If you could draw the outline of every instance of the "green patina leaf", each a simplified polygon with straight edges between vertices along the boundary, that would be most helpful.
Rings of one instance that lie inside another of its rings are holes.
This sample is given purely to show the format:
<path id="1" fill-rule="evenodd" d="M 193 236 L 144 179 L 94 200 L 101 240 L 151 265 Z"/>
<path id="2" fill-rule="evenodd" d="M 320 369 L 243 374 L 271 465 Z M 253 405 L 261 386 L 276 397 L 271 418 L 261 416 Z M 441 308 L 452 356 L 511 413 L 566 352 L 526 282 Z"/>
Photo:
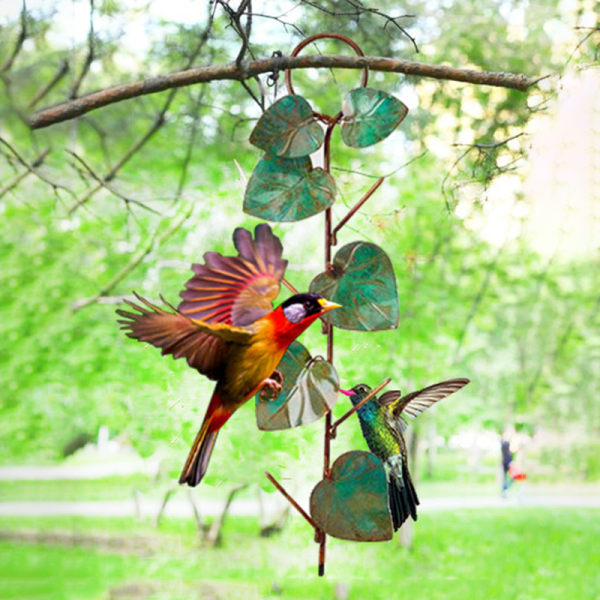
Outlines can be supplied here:
<path id="1" fill-rule="evenodd" d="M 311 423 L 319 419 L 336 404 L 339 387 L 339 378 L 333 366 L 321 357 L 311 358 L 306 348 L 296 340 L 290 346 L 276 369 L 282 373 L 284 379 L 281 393 L 273 400 L 260 399 L 260 393 L 256 395 L 256 417 L 259 430 L 281 430 Z"/>
<path id="2" fill-rule="evenodd" d="M 342 138 L 345 144 L 351 147 L 365 147 L 375 144 L 389 135 L 406 116 L 408 109 L 404 104 L 393 96 L 382 91 L 370 88 L 357 88 L 349 92 L 346 96 L 343 103 L 343 119 L 341 129 Z"/>
<path id="3" fill-rule="evenodd" d="M 370 331 L 394 328 L 398 326 L 399 314 L 396 280 L 390 259 L 384 251 L 374 244 L 366 242 L 354 242 L 341 248 L 335 255 L 332 271 L 319 274 L 310 284 L 310 291 L 342 305 L 342 307 L 325 314 L 323 318 L 337 327 L 344 329 Z"/>
<path id="4" fill-rule="evenodd" d="M 319 213 L 332 205 L 335 199 L 336 187 L 334 179 L 321 168 L 313 169 L 309 158 L 284 159 L 267 154 L 257 163 L 245 192 L 243 210 L 248 214 L 271 221 L 298 221 Z"/>
<path id="5" fill-rule="evenodd" d="M 310 509 L 311 515 L 317 526 L 331 536 L 354 541 L 386 541 L 393 538 L 392 522 L 388 506 L 388 494 L 386 473 L 381 461 L 371 453 L 362 451 L 350 451 L 337 458 L 332 467 L 330 479 L 324 479 L 313 489 L 310 499 Z"/>
<path id="6" fill-rule="evenodd" d="M 307 101 L 299 95 L 289 95 L 280 99 L 267 109 L 261 117 L 252 132 L 250 138 L 250 142 L 268 153 L 287 158 L 305 157 L 316 151 L 322 145 L 324 138 L 324 132 Z"/>

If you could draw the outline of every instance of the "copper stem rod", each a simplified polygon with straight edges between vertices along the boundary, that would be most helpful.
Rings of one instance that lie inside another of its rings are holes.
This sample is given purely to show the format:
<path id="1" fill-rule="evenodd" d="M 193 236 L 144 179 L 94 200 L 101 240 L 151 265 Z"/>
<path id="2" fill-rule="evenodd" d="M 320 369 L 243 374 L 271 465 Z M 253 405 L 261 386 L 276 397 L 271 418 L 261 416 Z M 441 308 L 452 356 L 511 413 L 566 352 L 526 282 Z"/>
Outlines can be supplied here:
<path id="1" fill-rule="evenodd" d="M 341 424 L 355 412 L 369 401 L 374 397 L 385 387 L 391 382 L 391 378 L 388 377 L 378 386 L 374 389 L 364 398 L 357 404 L 355 405 L 332 425 L 330 430 L 330 434 L 333 438 L 336 433 L 337 427 Z"/>
<path id="2" fill-rule="evenodd" d="M 332 421 L 331 410 L 325 415 L 323 477 L 326 479 L 330 478 L 330 446 L 331 438 L 330 434 Z M 326 272 L 330 270 L 331 266 L 332 232 L 332 218 L 331 207 L 325 211 L 325 268 Z M 343 115 L 340 111 L 328 124 L 326 130 L 323 149 L 324 157 L 324 170 L 330 174 L 330 144 L 332 132 Z M 318 529 L 317 534 L 319 545 L 318 576 L 323 576 L 325 572 L 326 535 L 324 531 Z M 333 366 L 333 328 L 331 324 L 327 322 L 326 326 L 327 342 L 327 359 Z"/>
<path id="3" fill-rule="evenodd" d="M 297 289 L 290 283 L 284 278 L 282 278 L 281 282 L 282 282 L 284 286 L 294 294 L 298 294 L 299 293 Z"/>
<path id="4" fill-rule="evenodd" d="M 337 244 L 337 233 L 354 215 L 372 195 L 381 185 L 385 178 L 381 176 L 375 183 L 344 217 L 337 225 L 332 231 L 333 245 Z"/>
<path id="5" fill-rule="evenodd" d="M 279 483 L 269 472 L 265 472 L 265 475 L 276 488 L 286 499 L 299 513 L 316 531 L 317 527 L 315 523 L 312 519 L 288 492 Z"/>

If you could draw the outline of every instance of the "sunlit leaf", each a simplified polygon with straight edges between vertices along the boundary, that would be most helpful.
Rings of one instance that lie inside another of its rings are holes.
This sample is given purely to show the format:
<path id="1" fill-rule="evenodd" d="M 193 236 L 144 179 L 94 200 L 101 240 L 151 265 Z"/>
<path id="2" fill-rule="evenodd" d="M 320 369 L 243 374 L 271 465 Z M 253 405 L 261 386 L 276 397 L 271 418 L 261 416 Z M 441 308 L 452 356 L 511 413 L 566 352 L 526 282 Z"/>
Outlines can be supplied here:
<path id="1" fill-rule="evenodd" d="M 284 159 L 267 154 L 257 163 L 246 189 L 243 209 L 248 214 L 271 221 L 296 221 L 309 217 L 322 211 L 331 206 L 335 200 L 336 188 L 334 179 L 321 168 L 313 168 L 309 158 Z"/>
<path id="2" fill-rule="evenodd" d="M 389 135 L 406 116 L 408 109 L 404 104 L 393 96 L 382 91 L 371 88 L 359 88 L 349 91 L 344 100 L 342 109 L 343 113 L 343 119 L 341 129 L 342 138 L 345 144 L 352 147 L 365 147 L 375 144 Z"/>
<path id="3" fill-rule="evenodd" d="M 266 430 L 279 430 L 309 424 L 319 419 L 334 406 L 337 399 L 339 387 L 339 378 L 332 365 L 320 357 L 312 359 L 304 346 L 298 342 L 294 342 L 289 348 L 277 368 L 282 374 L 284 379 L 282 392 L 273 400 L 262 399 L 259 392 L 256 396 L 256 416 L 259 429 Z"/>
<path id="4" fill-rule="evenodd" d="M 314 116 L 311 107 L 305 99 L 298 95 L 288 95 L 277 101 L 265 111 L 257 123 L 250 136 L 250 142 L 268 153 L 287 158 L 294 158 L 307 156 L 313 153 L 322 145 L 324 137 L 324 131 Z"/>
<path id="5" fill-rule="evenodd" d="M 331 536 L 354 541 L 385 541 L 393 538 L 392 522 L 388 506 L 388 495 L 386 473 L 381 461 L 371 453 L 362 451 L 350 451 L 337 458 L 332 467 L 330 479 L 324 479 L 313 489 L 310 499 L 310 510 L 312 518 L 321 529 Z"/>
<path id="6" fill-rule="evenodd" d="M 334 258 L 332 271 L 319 274 L 310 284 L 310 290 L 342 305 L 342 307 L 325 314 L 324 318 L 335 326 L 344 329 L 368 331 L 395 328 L 398 324 L 399 314 L 396 281 L 391 261 L 385 252 L 376 245 L 366 242 L 353 242 L 341 248 L 336 254 Z"/>

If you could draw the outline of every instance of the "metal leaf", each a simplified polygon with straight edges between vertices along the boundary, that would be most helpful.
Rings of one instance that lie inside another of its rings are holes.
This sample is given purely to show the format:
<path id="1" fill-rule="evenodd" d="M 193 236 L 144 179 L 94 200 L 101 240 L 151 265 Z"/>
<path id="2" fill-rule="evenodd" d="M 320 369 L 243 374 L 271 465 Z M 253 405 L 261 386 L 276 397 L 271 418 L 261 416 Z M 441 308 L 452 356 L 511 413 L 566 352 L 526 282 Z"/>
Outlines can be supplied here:
<path id="1" fill-rule="evenodd" d="M 268 153 L 287 158 L 305 157 L 313 153 L 322 145 L 324 137 L 323 129 L 313 114 L 311 107 L 305 99 L 298 95 L 288 95 L 277 101 L 264 112 L 252 132 L 250 138 L 250 142 Z"/>
<path id="2" fill-rule="evenodd" d="M 308 424 L 317 420 L 334 407 L 337 399 L 339 387 L 339 378 L 333 366 L 321 357 L 311 358 L 306 348 L 296 341 L 291 344 L 277 368 L 282 374 L 284 379 L 281 393 L 273 400 L 261 399 L 260 393 L 256 395 L 256 417 L 259 430 L 281 430 Z"/>
<path id="3" fill-rule="evenodd" d="M 258 163 L 253 172 L 245 192 L 243 210 L 248 214 L 271 221 L 298 221 L 319 213 L 332 205 L 335 199 L 336 187 L 334 179 L 321 168 L 313 168 L 309 157 L 290 159 L 285 159 L 266 154 Z"/>
<path id="4" fill-rule="evenodd" d="M 350 451 L 337 458 L 333 465 L 330 479 L 324 479 L 313 489 L 310 499 L 310 510 L 312 518 L 321 529 L 331 536 L 354 541 L 385 541 L 393 538 L 392 522 L 388 505 L 388 493 L 386 475 L 382 462 L 371 453 L 362 451 Z"/>
<path id="5" fill-rule="evenodd" d="M 370 88 L 359 88 L 349 91 L 344 100 L 342 109 L 343 119 L 341 130 L 342 139 L 346 145 L 353 147 L 365 147 L 375 144 L 389 135 L 406 116 L 408 109 L 401 101 L 383 91 Z"/>
<path id="6" fill-rule="evenodd" d="M 325 314 L 323 318 L 337 327 L 344 329 L 369 331 L 396 328 L 398 324 L 399 314 L 396 281 L 391 261 L 385 252 L 374 244 L 366 242 L 353 242 L 341 248 L 335 255 L 331 272 L 325 272 L 317 275 L 310 285 L 310 290 L 342 305 L 342 307 Z"/>

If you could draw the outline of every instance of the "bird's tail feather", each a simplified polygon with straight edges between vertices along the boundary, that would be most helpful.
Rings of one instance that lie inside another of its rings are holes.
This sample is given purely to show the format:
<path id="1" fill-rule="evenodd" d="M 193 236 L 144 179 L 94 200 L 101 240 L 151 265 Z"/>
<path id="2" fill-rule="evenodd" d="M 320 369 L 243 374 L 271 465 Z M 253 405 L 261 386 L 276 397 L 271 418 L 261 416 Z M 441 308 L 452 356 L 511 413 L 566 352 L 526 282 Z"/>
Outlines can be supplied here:
<path id="1" fill-rule="evenodd" d="M 203 422 L 201 427 L 194 441 L 179 479 L 180 484 L 186 483 L 192 487 L 196 486 L 201 480 L 206 473 L 209 461 L 219 430 L 231 415 L 231 412 L 223 408 L 221 400 L 216 391 L 215 391 L 212 397 Z"/>
<path id="2" fill-rule="evenodd" d="M 389 505 L 395 532 L 410 515 L 415 522 L 417 519 L 417 505 L 419 505 L 419 501 L 409 472 L 407 467 L 403 462 L 402 469 L 403 476 L 401 481 L 391 472 L 388 479 L 388 485 Z"/>

